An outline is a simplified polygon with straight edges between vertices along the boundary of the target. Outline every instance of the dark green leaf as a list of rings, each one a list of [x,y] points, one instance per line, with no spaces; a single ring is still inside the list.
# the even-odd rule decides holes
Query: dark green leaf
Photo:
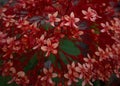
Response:
[[[65,40],[61,40],[60,44],[60,48],[65,52],[71,55],[72,55],[76,56],[80,54],[80,50],[76,47],[78,46],[75,46],[75,45],[72,41],[68,40],[63,39]]]
[[[19,86],[15,83],[7,84],[11,79],[12,78],[8,76],[4,77],[0,76],[0,86]]]
[[[34,54],[33,56],[28,63],[26,67],[25,65],[24,71],[27,72],[29,70],[33,69],[37,64],[38,63],[37,54]]]
[[[76,86],[82,86],[82,81],[84,80],[80,79],[76,84]]]
[[[65,55],[61,52],[59,52],[60,56],[60,57],[65,64],[68,64],[69,63]]]
[[[49,24],[51,23],[45,23],[43,26],[45,30],[53,29],[54,27]]]
[[[59,83],[59,78],[57,77],[52,79],[55,83]]]
[[[56,59],[55,55],[51,54],[50,53],[49,60],[53,63],[54,63]]]
[[[95,86],[100,86],[100,82],[101,81],[97,80],[93,83],[94,85]]]

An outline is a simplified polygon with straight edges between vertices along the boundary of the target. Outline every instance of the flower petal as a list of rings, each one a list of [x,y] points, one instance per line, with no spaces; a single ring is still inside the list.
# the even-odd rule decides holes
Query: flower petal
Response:
[[[71,12],[70,17],[73,18],[74,18],[74,12]]]
[[[57,54],[57,50],[52,50],[53,55],[54,54]]]
[[[71,26],[71,24],[72,23],[68,22],[63,25],[67,26]]]
[[[69,86],[73,83],[72,82],[70,79],[67,84],[69,85],[67,86]]]
[[[50,74],[51,73],[53,72],[53,68],[51,67],[49,70]]]
[[[87,11],[83,10],[82,9],[82,13],[85,15],[87,15]]]
[[[53,48],[57,48],[59,44],[60,43],[56,43],[52,44]]]
[[[69,79],[68,74],[64,74],[64,77],[68,79],[68,77]]]
[[[79,18],[75,18],[75,22],[79,22],[81,20]]]
[[[50,22],[50,23],[54,28],[55,26],[54,22]]]
[[[52,15],[55,17],[57,17],[58,13],[58,11],[57,11]]]
[[[50,84],[53,84],[53,82],[51,78],[49,78],[48,81]]]
[[[60,22],[61,21],[58,17],[57,19],[56,17],[55,22]]]
[[[47,45],[50,46],[51,44],[51,40],[49,39],[47,39]]]
[[[43,46],[42,45],[41,50],[46,51],[47,51],[47,46]]]
[[[57,77],[57,75],[58,74],[54,73],[52,75],[53,78]]]
[[[47,72],[49,71],[45,68],[43,68],[44,75],[45,74],[49,73]]]

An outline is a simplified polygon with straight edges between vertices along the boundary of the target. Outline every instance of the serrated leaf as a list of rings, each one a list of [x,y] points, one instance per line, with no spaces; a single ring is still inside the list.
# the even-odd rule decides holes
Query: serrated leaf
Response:
[[[80,52],[79,47],[78,49],[76,45],[75,47],[75,45],[72,41],[65,39],[67,40],[63,39],[65,40],[61,40],[60,44],[60,48],[65,52],[71,55],[72,55],[76,56],[80,54]]]
[[[33,56],[28,63],[26,67],[25,65],[24,71],[27,72],[29,70],[33,69],[37,64],[38,63],[37,54],[34,54]]]

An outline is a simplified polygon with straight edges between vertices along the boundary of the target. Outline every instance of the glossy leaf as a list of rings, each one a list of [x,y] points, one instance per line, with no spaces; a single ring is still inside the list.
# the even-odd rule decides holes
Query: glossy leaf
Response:
[[[76,47],[78,46],[75,46],[75,45],[72,41],[68,40],[61,40],[60,44],[60,48],[65,52],[71,55],[72,55],[76,56],[80,54],[80,50]]]

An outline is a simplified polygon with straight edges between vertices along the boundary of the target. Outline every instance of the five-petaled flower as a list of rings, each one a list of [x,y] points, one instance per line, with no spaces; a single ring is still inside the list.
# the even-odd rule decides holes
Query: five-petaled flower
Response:
[[[71,62],[73,63],[70,65],[69,64],[67,65],[68,73],[64,74],[64,77],[68,79],[69,79],[67,85],[71,85],[73,81],[74,82],[78,82],[78,79],[76,79],[80,76],[79,75],[76,71],[75,66],[75,62]]]
[[[82,86],[84,86],[88,83],[90,86],[94,85],[90,82],[91,76],[92,78],[91,71],[92,73],[91,66],[90,65],[86,63],[87,64],[82,64],[78,63],[78,66],[75,68],[78,73],[79,71],[79,79],[83,79]]]
[[[46,45],[41,46],[41,50],[44,50],[42,51],[47,52],[45,56],[49,56],[51,54],[49,53],[57,54],[57,48],[56,50],[57,46],[58,48],[59,42],[51,43],[53,42],[49,39],[46,40]]]
[[[55,73],[53,73],[53,68],[52,67],[47,70],[46,68],[43,68],[43,74],[44,72],[45,76],[41,77],[41,81],[45,82],[44,81],[46,82],[47,85],[48,83],[53,85],[55,83],[52,81],[52,77],[53,78],[57,77],[57,74]]]
[[[38,48],[42,45],[44,44],[45,40],[44,41],[46,33],[43,34],[43,36],[42,34],[40,38],[36,38],[36,43],[37,45],[33,47],[33,50]]]
[[[93,9],[90,7],[89,6],[87,11],[83,10],[82,9],[82,13],[85,15],[84,19],[91,20],[89,21],[96,22],[94,21],[98,18],[102,18],[99,16],[98,16],[97,12]]]
[[[81,20],[79,18],[75,18],[74,13],[72,11],[70,15],[71,16],[65,15],[64,18],[67,22],[63,24],[66,26],[68,26],[72,27],[72,26],[76,28],[77,28],[79,27],[75,24]]]
[[[109,31],[111,28],[110,24],[107,22],[105,23],[101,23],[101,26],[104,28],[100,31],[103,32],[108,32],[109,34]]]
[[[55,27],[55,23],[58,22],[62,21],[59,19],[61,18],[57,18],[58,12],[53,13],[55,14],[48,14],[48,19],[49,17],[48,23],[49,21],[51,25]]]
[[[7,83],[9,84],[15,81],[17,84],[25,86],[29,83],[29,79],[28,78],[25,74],[25,72],[21,71],[18,72],[13,75],[13,78]]]

